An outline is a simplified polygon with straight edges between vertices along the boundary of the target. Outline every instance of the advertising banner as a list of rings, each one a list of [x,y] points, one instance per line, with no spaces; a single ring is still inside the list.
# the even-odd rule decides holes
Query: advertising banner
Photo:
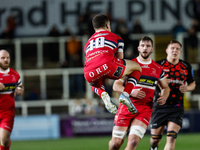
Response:
[[[191,21],[194,15],[193,9],[193,5],[192,0],[1,0],[0,11],[0,31],[1,33],[6,26],[6,21],[7,17],[11,14],[15,17],[17,24],[17,28],[16,33],[18,36],[37,35],[47,35],[52,26],[55,25],[61,30],[63,31],[67,26],[73,34],[77,32],[79,16],[83,15],[88,11],[90,15],[98,13],[109,13],[112,17],[113,21],[122,18],[128,23],[130,27],[133,25],[134,20],[140,20],[140,21],[146,32],[157,31],[157,32],[170,31],[177,22],[177,20],[181,20],[184,26],[187,28],[191,25]]]
[[[60,138],[60,119],[58,115],[45,116],[45,115],[39,115],[35,116],[29,116],[25,117],[17,116],[15,118],[14,127],[11,136],[11,140],[28,140],[51,139],[56,139]]]
[[[84,135],[110,135],[111,137],[112,133],[112,132],[114,117],[94,117],[78,117],[73,116],[75,117],[67,117],[60,120],[60,125],[61,136],[64,137],[70,137]],[[181,128],[180,132],[190,133],[188,132],[200,132],[200,123],[199,119],[194,119],[196,118],[200,118],[200,112],[186,112],[183,118],[182,130]],[[149,134],[150,134],[150,128],[149,126],[146,133]],[[165,131],[166,133],[166,128]]]

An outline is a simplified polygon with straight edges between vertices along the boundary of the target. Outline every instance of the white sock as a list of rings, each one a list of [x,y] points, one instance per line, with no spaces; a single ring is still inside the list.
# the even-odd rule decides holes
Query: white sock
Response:
[[[127,97],[129,97],[129,94],[127,92],[123,92],[123,94]]]

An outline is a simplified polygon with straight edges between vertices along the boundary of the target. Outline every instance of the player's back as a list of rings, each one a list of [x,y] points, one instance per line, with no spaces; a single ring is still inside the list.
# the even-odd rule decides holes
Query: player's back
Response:
[[[87,70],[93,69],[113,59],[115,55],[116,52],[121,49],[123,50],[123,48],[124,44],[122,39],[117,35],[111,32],[104,30],[100,30],[92,35],[92,36],[87,42],[84,49],[85,57],[85,64],[84,71],[89,71]]]

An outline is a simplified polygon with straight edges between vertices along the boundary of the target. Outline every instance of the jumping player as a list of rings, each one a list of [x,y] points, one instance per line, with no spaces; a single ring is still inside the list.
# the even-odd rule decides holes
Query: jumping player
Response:
[[[9,69],[10,63],[10,57],[9,53],[5,50],[0,50],[0,145],[1,143],[0,149],[3,150],[9,150],[10,148],[10,136],[13,128],[15,113],[15,104],[14,97],[15,99],[15,94],[20,95],[22,95],[24,91],[24,88],[20,79],[20,77],[18,73],[14,70],[10,68]]]
[[[131,92],[131,100],[137,110],[137,114],[130,114],[124,106],[120,104],[116,115],[115,116],[113,130],[112,134],[112,138],[109,143],[109,150],[119,150],[124,141],[128,130],[130,130],[129,132],[128,141],[127,145],[125,149],[128,150],[135,150],[139,142],[143,137],[149,124],[152,111],[153,103],[154,92],[157,84],[158,83],[162,89],[162,93],[158,96],[160,96],[157,100],[158,105],[163,105],[166,101],[169,94],[169,88],[166,80],[164,77],[164,72],[161,66],[155,62],[151,58],[151,54],[153,51],[153,42],[151,38],[146,36],[140,39],[138,48],[139,56],[131,60],[139,63],[142,68],[141,76],[138,82]],[[126,80],[120,80],[122,79],[114,81],[113,88],[115,91],[122,92],[124,88],[123,84],[126,84]]]
[[[164,150],[174,150],[175,148],[175,144],[177,136],[177,134],[181,128],[182,126],[182,120],[184,113],[183,98],[183,94],[188,91],[191,91],[195,89],[196,84],[194,80],[194,75],[193,70],[190,64],[180,59],[181,50],[182,44],[176,40],[171,40],[167,46],[166,52],[167,54],[167,58],[159,61],[157,62],[162,65],[165,72],[165,75],[170,88],[170,94],[165,104],[163,105],[159,105],[155,102],[153,106],[153,110],[150,127],[151,125],[151,136],[152,134],[150,141],[151,149],[149,150],[157,150],[162,137],[163,131],[165,126],[167,126],[167,139],[166,144]],[[159,93],[159,88],[157,88],[157,93]],[[156,93],[156,99],[158,96]],[[186,81],[187,83],[189,85],[186,85]]]
[[[124,43],[121,37],[111,32],[110,22],[106,16],[102,14],[98,14],[93,18],[92,22],[95,32],[87,42],[84,49],[85,55],[84,77],[88,82],[91,86],[92,91],[101,97],[105,104],[106,109],[110,112],[115,114],[117,112],[117,108],[112,102],[107,92],[105,91],[104,84],[106,78],[112,79],[116,80],[128,76],[128,81],[123,92],[119,98],[119,102],[127,106],[127,109],[132,113],[136,113],[137,111],[132,103],[129,98],[132,89],[136,84],[141,74],[141,68],[139,64],[130,60],[123,59],[123,53]]]

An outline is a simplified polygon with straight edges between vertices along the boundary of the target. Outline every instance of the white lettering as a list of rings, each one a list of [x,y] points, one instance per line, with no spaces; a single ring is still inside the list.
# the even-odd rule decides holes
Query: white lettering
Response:
[[[107,64],[104,64],[103,66],[104,70],[107,70],[108,68]]]
[[[89,75],[90,77],[94,77],[94,73],[92,72],[90,72]]]
[[[98,69],[97,67],[96,72],[99,74],[102,72],[99,67]]]

